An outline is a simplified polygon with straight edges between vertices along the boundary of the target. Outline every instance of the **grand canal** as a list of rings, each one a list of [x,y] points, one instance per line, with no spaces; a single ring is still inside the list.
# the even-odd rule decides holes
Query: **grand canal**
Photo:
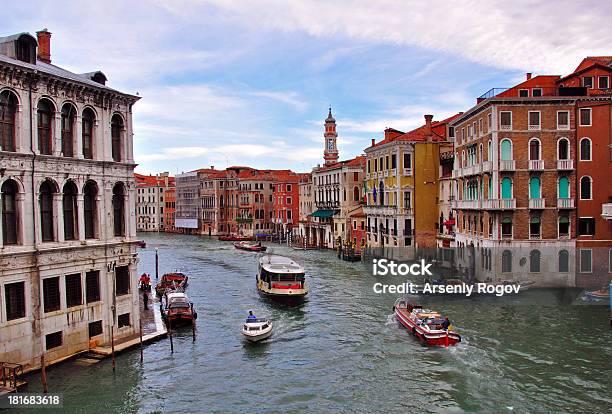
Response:
[[[395,295],[377,295],[371,290],[375,279],[363,265],[341,262],[329,251],[299,251],[273,244],[273,252],[289,255],[304,265],[311,290],[307,303],[290,309],[264,302],[255,290],[256,254],[234,250],[230,243],[191,236],[169,235],[143,235],[148,247],[140,251],[139,270],[154,273],[154,249],[159,247],[160,273],[179,268],[190,274],[189,294],[198,312],[197,339],[193,344],[190,329],[175,335],[173,355],[168,340],[161,340],[146,347],[142,366],[137,349],[120,355],[113,375],[110,359],[86,368],[69,361],[47,371],[50,391],[64,393],[65,412],[267,412],[489,412],[493,413],[516,412],[607,412],[612,404],[611,373],[612,339],[605,307],[556,305],[539,306],[488,300],[440,300],[433,306],[450,317],[465,339],[459,346],[447,349],[423,347],[393,320],[392,311]],[[241,322],[250,309],[276,323],[273,338],[259,345],[245,344],[240,333]],[[29,392],[40,391],[39,375],[29,377]]]

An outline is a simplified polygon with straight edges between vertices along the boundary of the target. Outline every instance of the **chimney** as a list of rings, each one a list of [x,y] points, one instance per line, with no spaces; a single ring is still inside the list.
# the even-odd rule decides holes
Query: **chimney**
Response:
[[[50,41],[51,37],[51,33],[46,28],[37,32],[38,48],[38,59],[42,61],[47,63],[51,63],[51,46]]]
[[[429,141],[432,135],[432,129],[431,125],[432,123],[433,115],[432,115],[426,114],[428,115],[424,115],[425,121],[425,135]]]
[[[526,75],[526,79],[527,81],[531,79],[532,78],[532,74],[531,72],[527,72]]]
[[[371,141],[371,146],[374,146],[375,144],[375,138],[372,138]]]

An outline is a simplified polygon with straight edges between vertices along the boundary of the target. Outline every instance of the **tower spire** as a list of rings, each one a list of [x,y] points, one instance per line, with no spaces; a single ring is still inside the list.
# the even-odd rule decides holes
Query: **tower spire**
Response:
[[[336,125],[336,121],[333,116],[331,110],[331,106],[330,104],[328,115],[325,121],[324,146],[324,155],[325,165],[329,165],[334,163],[338,161],[337,138]]]

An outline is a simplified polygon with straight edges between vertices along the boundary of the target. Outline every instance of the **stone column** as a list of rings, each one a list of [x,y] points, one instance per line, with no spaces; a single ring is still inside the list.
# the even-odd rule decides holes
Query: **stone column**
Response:
[[[52,154],[59,157],[62,151],[61,140],[61,113],[58,109],[54,113],[54,119],[52,131],[52,145],[53,143]]]
[[[77,114],[75,121],[74,141],[73,144],[74,157],[80,159],[84,159],[83,153],[82,136],[82,116]]]
[[[81,193],[77,195],[77,219],[78,223],[77,227],[78,235],[78,240],[83,241],[85,240],[85,232],[84,209],[84,194]]]
[[[53,194],[53,213],[54,223],[56,223],[55,233],[57,242],[64,242],[64,226],[62,202],[63,194],[59,192]]]

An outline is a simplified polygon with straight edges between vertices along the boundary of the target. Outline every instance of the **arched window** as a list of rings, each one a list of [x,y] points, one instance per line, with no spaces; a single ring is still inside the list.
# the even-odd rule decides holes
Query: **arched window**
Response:
[[[112,155],[112,159],[117,162],[120,162],[122,158],[121,139],[122,132],[124,127],[122,118],[117,114],[112,117],[111,126]]]
[[[590,161],[591,159],[591,140],[588,138],[582,138],[580,141],[580,160],[583,161]]]
[[[561,160],[568,160],[569,158],[569,141],[565,138],[560,138],[558,142],[558,159]]]
[[[64,157],[73,157],[74,127],[75,123],[76,115],[75,109],[73,105],[67,103],[62,107],[61,114],[61,139],[62,153]]]
[[[47,99],[43,99],[38,102],[37,117],[38,144],[38,148],[41,154],[50,155],[52,154],[52,135],[53,115],[54,111],[51,103]]]
[[[83,157],[86,159],[93,159],[93,130],[95,119],[95,114],[90,108],[86,108],[83,112],[82,121],[82,145]]]
[[[13,152],[16,151],[16,131],[15,133],[17,106],[17,100],[14,94],[9,91],[5,91],[0,94],[0,150]]]
[[[501,198],[504,199],[511,199],[512,197],[512,180],[508,177],[503,177],[501,183]]]
[[[502,220],[502,237],[512,237],[512,221],[511,217],[504,217]]]
[[[360,200],[360,192],[358,187],[356,185],[353,190],[353,198],[355,202],[359,202]]]
[[[530,272],[534,273],[538,273],[540,272],[540,268],[541,254],[539,250],[535,249],[530,252]]]
[[[384,183],[381,181],[379,184],[379,191],[380,205],[383,206],[384,204]]]
[[[580,180],[580,199],[584,200],[588,200],[592,199],[592,181],[590,177],[588,176],[583,176]]]
[[[492,161],[493,157],[493,152],[492,141],[490,140],[489,139],[487,149],[487,153],[488,161]]]
[[[533,199],[540,198],[541,198],[541,183],[539,178],[537,177],[531,177],[529,183],[529,197]]]
[[[73,240],[77,239],[77,225],[78,221],[77,216],[77,188],[73,181],[68,181],[63,188],[63,196],[62,200],[64,228],[64,240]]]
[[[558,185],[558,198],[569,198],[569,181],[567,177],[564,176],[559,178]]]
[[[502,254],[502,273],[507,273],[512,272],[512,254],[510,250],[504,250]]]
[[[50,181],[46,180],[41,184],[39,200],[40,208],[41,230],[42,242],[55,241],[53,213],[53,196],[55,192],[54,184]]]
[[[560,250],[558,254],[558,271],[561,273],[569,272],[569,254],[567,250]]]
[[[512,142],[508,139],[503,139],[500,144],[501,150],[501,160],[512,160],[513,155],[512,154]]]
[[[0,191],[2,200],[2,241],[4,245],[13,245],[18,243],[18,221],[16,200],[17,200],[18,187],[15,181],[11,180],[7,180],[2,185]]]
[[[540,160],[540,143],[539,139],[535,138],[531,138],[529,142],[529,160]]]
[[[114,236],[125,236],[125,192],[124,187],[122,183],[117,183],[113,188],[113,194],[112,198],[113,212]]]

